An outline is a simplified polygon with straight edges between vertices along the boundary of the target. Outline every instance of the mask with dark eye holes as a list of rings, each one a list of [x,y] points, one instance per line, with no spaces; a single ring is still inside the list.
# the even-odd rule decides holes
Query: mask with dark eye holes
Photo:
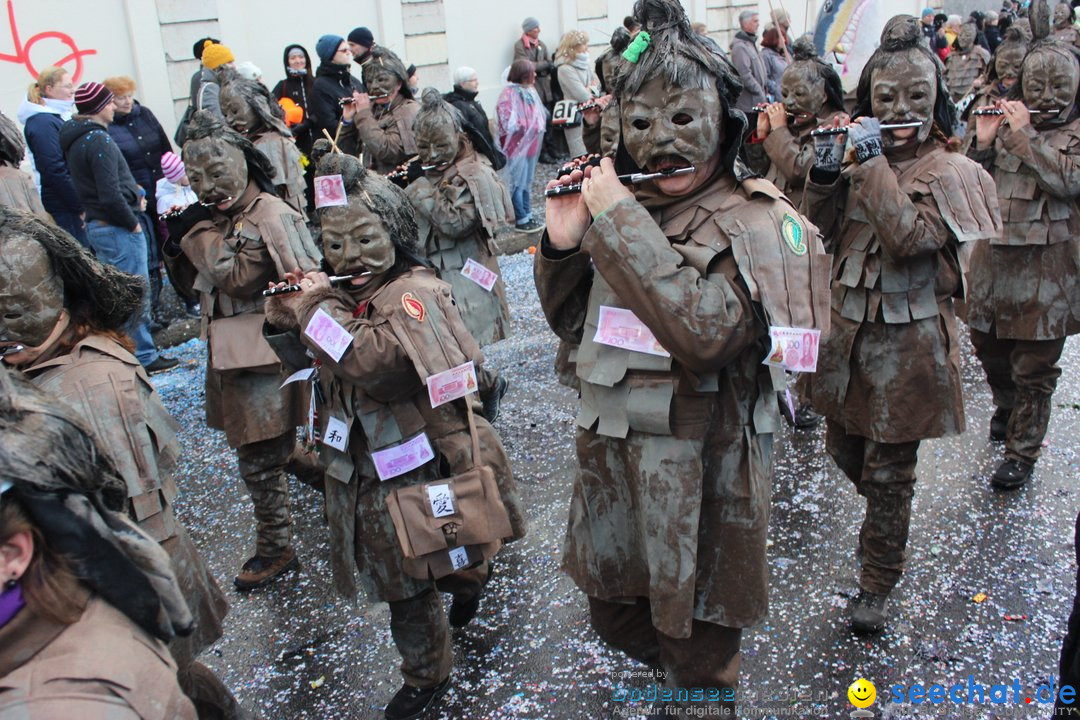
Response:
[[[965,51],[969,50],[974,46],[977,35],[977,28],[974,23],[964,23],[960,28],[958,33],[956,42],[960,50]]]
[[[190,185],[203,204],[214,207],[220,211],[228,210],[236,203],[247,188],[249,177],[247,162],[243,151],[229,143],[215,138],[206,138],[185,142],[182,153]]]
[[[55,273],[45,249],[37,242],[28,237],[10,235],[0,239],[0,343],[7,345],[15,343],[30,347],[40,346],[47,340],[59,321],[64,305],[64,295],[62,283]]]
[[[1021,88],[1024,102],[1029,109],[1045,111],[1047,115],[1037,118],[1040,122],[1059,117],[1073,106],[1080,81],[1080,64],[1066,47],[1049,44],[1034,47],[1024,59],[1021,71]]]
[[[932,60],[914,48],[894,53],[884,65],[873,70],[871,78],[871,102],[872,114],[883,124],[899,124],[918,121],[922,122],[921,127],[898,130],[884,130],[881,135],[884,148],[897,147],[913,143],[921,144],[928,138],[933,127],[935,106],[938,88],[937,69]]]
[[[383,274],[392,268],[396,260],[396,250],[389,232],[379,217],[365,204],[352,196],[347,206],[324,208],[321,214],[324,259],[336,274],[343,275],[371,272],[373,276]]]
[[[244,95],[233,89],[233,85],[226,85],[220,92],[220,106],[226,120],[231,127],[238,132],[246,135],[257,131],[262,128],[262,122],[254,107]]]
[[[781,91],[784,104],[788,112],[793,113],[797,118],[804,117],[810,122],[819,115],[826,102],[825,81],[813,67],[804,62],[796,62],[787,68],[782,75],[781,84]]]

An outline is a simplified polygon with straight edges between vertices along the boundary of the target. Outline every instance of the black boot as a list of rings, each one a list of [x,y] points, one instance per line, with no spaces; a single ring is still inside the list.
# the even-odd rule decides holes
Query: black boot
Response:
[[[483,414],[490,424],[494,424],[500,413],[501,400],[508,388],[508,382],[503,377],[499,376],[495,379],[493,386],[486,391],[479,393],[483,408]]]
[[[991,480],[993,487],[1004,490],[1018,489],[1028,482],[1033,471],[1033,464],[1014,459],[1006,459],[998,467]]]
[[[1003,408],[997,407],[990,421],[990,428],[989,432],[990,440],[996,442],[1006,441],[1008,424],[1012,413],[1012,408]]]
[[[386,720],[413,720],[418,718],[444,695],[451,685],[449,675],[444,681],[432,687],[426,688],[418,688],[405,684],[395,695],[385,709],[384,714]]]
[[[462,628],[469,624],[476,615],[478,611],[483,592],[470,597],[464,598],[454,595],[451,607],[448,613],[448,621],[451,626],[455,628]]]
[[[861,589],[858,595],[849,606],[851,625],[851,630],[856,633],[877,633],[884,629],[886,618],[885,607],[888,596],[869,592]]]

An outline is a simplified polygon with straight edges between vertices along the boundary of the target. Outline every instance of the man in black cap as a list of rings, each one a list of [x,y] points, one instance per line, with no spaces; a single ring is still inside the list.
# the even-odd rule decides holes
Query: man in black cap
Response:
[[[362,66],[371,59],[371,52],[375,45],[372,32],[369,28],[361,26],[353,29],[348,35],[347,40],[350,49],[353,54],[354,61]]]

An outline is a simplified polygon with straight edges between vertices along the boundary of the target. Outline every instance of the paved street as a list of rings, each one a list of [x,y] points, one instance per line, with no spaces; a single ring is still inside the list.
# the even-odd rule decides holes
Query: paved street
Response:
[[[778,436],[770,538],[771,606],[768,621],[744,633],[739,717],[848,717],[847,686],[861,676],[877,685],[877,718],[1049,717],[1049,706],[1019,704],[973,707],[889,704],[892,685],[966,683],[969,675],[986,687],[1018,679],[1026,695],[1055,678],[1059,648],[1074,589],[1073,525],[1078,509],[1080,406],[1080,341],[1067,344],[1047,447],[1029,487],[1009,495],[992,491],[987,483],[1002,450],[986,439],[991,395],[965,341],[965,397],[969,429],[963,436],[925,443],[920,452],[908,571],[894,596],[889,631],[875,639],[854,638],[847,632],[845,606],[856,588],[854,550],[864,504],[824,452],[823,429]],[[531,256],[523,253],[501,258],[514,320],[513,337],[488,349],[488,358],[511,382],[498,426],[531,516],[530,536],[504,549],[477,620],[455,635],[455,683],[436,719],[640,717],[647,704],[614,702],[614,687],[644,689],[648,682],[632,675],[644,669],[606,649],[588,627],[584,598],[558,569],[573,474],[573,393],[556,383],[552,370],[555,340],[540,315],[531,278]],[[268,718],[377,718],[400,682],[385,607],[359,598],[355,604],[334,597],[325,550],[328,536],[317,492],[294,483],[295,536],[303,568],[264,591],[239,596],[230,580],[253,549],[251,510],[223,434],[205,430],[202,412],[203,345],[194,339],[177,348],[183,367],[154,378],[166,404],[182,425],[184,457],[178,477],[180,514],[232,601],[225,637],[203,658],[235,690],[245,706]]]

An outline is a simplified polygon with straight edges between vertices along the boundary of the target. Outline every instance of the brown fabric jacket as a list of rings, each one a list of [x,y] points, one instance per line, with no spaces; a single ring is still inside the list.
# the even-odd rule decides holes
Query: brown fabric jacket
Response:
[[[796,207],[800,206],[806,177],[815,160],[814,142],[810,134],[812,130],[821,125],[831,124],[834,117],[840,113],[823,108],[824,114],[807,124],[794,130],[789,125],[772,129],[762,144],[771,164],[764,176],[776,185],[790,200]]]
[[[766,528],[768,523],[772,433],[777,425],[772,373],[761,364],[768,350],[766,315],[775,323],[814,327],[826,321],[827,272],[817,272],[817,292],[806,283],[791,296],[774,280],[785,272],[763,276],[736,262],[755,248],[782,248],[781,233],[788,218],[801,229],[804,253],[778,249],[770,265],[791,271],[790,278],[810,277],[812,261],[829,267],[814,228],[803,221],[771,183],[759,180],[737,184],[731,176],[722,174],[685,199],[648,198],[646,188],[638,188],[638,200],[623,199],[597,217],[576,253],[538,252],[533,276],[549,324],[564,342],[581,345],[574,354],[581,391],[577,444],[580,469],[574,489],[563,567],[587,594],[605,599],[650,598],[655,628],[672,637],[688,637],[693,619],[744,628],[763,619],[767,608]],[[599,310],[602,305],[630,309],[655,336],[670,357],[631,351],[594,341]]]
[[[67,354],[37,364],[25,371],[34,384],[67,402],[89,423],[99,447],[109,454],[128,487],[128,513],[132,520],[167,551],[184,598],[195,617],[195,630],[190,636],[174,638],[169,647],[180,666],[185,669],[199,653],[223,636],[222,623],[229,604],[183,526],[175,517],[173,506],[177,491],[172,475],[176,467],[180,450],[175,421],[166,411],[159,396],[136,358],[112,339],[92,334],[75,345]]]
[[[295,347],[299,341],[318,358],[320,394],[319,417],[323,431],[332,416],[349,426],[348,444],[344,453],[322,443],[319,456],[327,469],[326,502],[331,534],[331,560],[336,588],[347,598],[356,594],[354,571],[359,569],[364,588],[374,600],[393,601],[410,598],[431,587],[431,583],[408,576],[403,567],[403,557],[385,499],[393,488],[431,481],[469,470],[473,462],[464,399],[431,408],[425,378],[471,360],[479,366],[484,357],[463,324],[452,299],[450,288],[429,269],[415,268],[380,285],[365,286],[353,296],[341,290],[305,298],[299,328],[306,327],[317,310],[325,311],[352,334],[354,340],[337,363],[299,330],[269,329],[271,345],[294,365],[305,360]],[[499,434],[480,416],[476,421],[483,463],[492,467],[515,534],[506,541],[525,535],[525,515]],[[439,458],[402,475],[380,482],[370,454],[416,437],[425,432]],[[478,410],[474,395],[468,396]]]
[[[0,630],[0,717],[42,720],[122,720],[139,718],[143,720],[195,720],[195,709],[177,686],[176,667],[163,643],[145,633],[121,613],[97,597],[90,599],[79,620],[70,625],[59,625],[35,615],[25,607]]]
[[[990,55],[988,51],[979,45],[974,45],[968,52],[953,50],[945,60],[946,82],[953,102],[958,102],[969,93],[973,91],[973,84],[984,72],[990,61]]]
[[[258,191],[253,184],[237,204],[238,210],[231,214],[214,212],[212,220],[197,223],[181,241],[182,255],[168,258],[172,276],[184,292],[198,291],[201,295],[204,335],[213,335],[215,320],[253,314],[252,323],[261,324],[264,302],[262,291],[296,267],[307,271],[318,268],[321,258],[300,215],[278,197]],[[235,355],[250,353],[253,358],[250,370],[215,370],[212,351],[208,355],[206,381],[206,414],[208,427],[224,430],[231,447],[275,438],[296,427],[303,417],[303,401],[294,383],[279,391],[280,367],[263,365],[263,353],[248,347],[232,347]],[[247,342],[246,336],[233,338],[222,334],[218,342]]]
[[[1080,174],[1080,119],[1038,131],[1031,125],[1016,132],[1004,124],[991,150],[970,149],[969,154],[994,174],[1004,227],[1002,235],[976,244],[969,275],[970,293],[967,319],[972,328],[1004,338],[1030,340],[1058,339],[1080,332]]]
[[[269,159],[276,172],[272,180],[286,202],[290,207],[305,217],[306,200],[305,195],[306,187],[303,168],[301,164],[301,153],[294,140],[273,131],[265,131],[252,140],[253,144]]]
[[[414,119],[419,109],[419,103],[399,95],[392,102],[388,111],[373,104],[371,108],[357,113],[352,124],[343,125],[339,145],[343,152],[356,155],[362,146],[365,164],[380,174],[387,174],[416,154],[417,150],[412,128]],[[378,107],[380,115],[374,114]]]
[[[514,212],[508,192],[488,163],[480,160],[471,147],[466,147],[452,166],[443,173],[420,177],[405,188],[416,214],[421,242],[425,244],[427,256],[439,271],[441,278],[450,283],[455,301],[466,326],[481,347],[506,337],[510,323],[508,304],[492,238],[496,229],[513,222]],[[490,292],[460,273],[469,258],[496,273],[498,279]]]
[[[964,422],[953,298],[963,298],[962,276],[968,251],[960,243],[991,238],[1000,233],[1001,222],[991,178],[977,165],[958,153],[947,152],[939,141],[929,140],[921,145],[915,157],[893,163],[884,155],[845,169],[836,184],[818,185],[808,176],[802,210],[821,227],[826,238],[835,239],[831,330],[822,347],[818,370],[809,383],[814,408],[845,427],[846,432],[879,442],[898,443],[963,432]]]
[[[51,219],[45,210],[38,192],[30,176],[15,167],[0,164],[0,205],[30,212],[42,218]]]
[[[520,36],[514,45],[512,62],[521,59],[531,60],[536,67],[536,78],[535,87],[543,105],[550,106],[554,100],[551,85],[551,77],[555,69],[546,46],[543,42],[538,40],[537,45],[531,48],[526,48]]]

